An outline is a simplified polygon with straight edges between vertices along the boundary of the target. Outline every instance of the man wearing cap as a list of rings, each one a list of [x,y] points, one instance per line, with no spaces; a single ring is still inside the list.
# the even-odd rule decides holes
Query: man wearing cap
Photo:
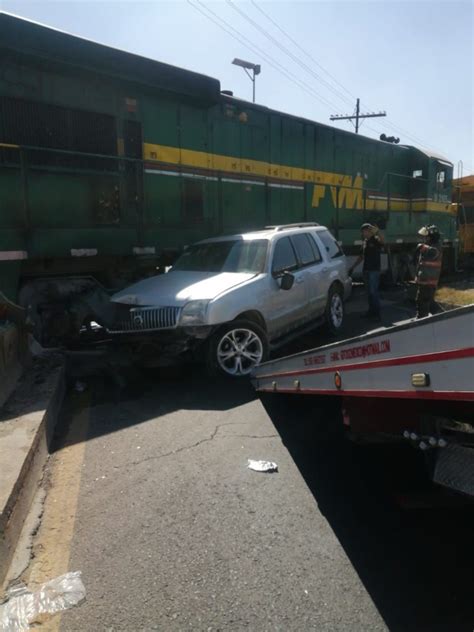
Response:
[[[415,261],[416,267],[415,282],[417,286],[416,300],[417,318],[422,318],[428,316],[432,312],[436,311],[436,306],[434,299],[440,276],[442,263],[442,249],[439,244],[440,240],[440,234],[438,228],[434,225],[429,225],[421,228],[418,232],[424,239],[423,243],[418,244],[415,253]]]
[[[354,269],[363,261],[363,271],[368,297],[368,302],[369,308],[366,316],[370,318],[380,319],[380,308],[379,289],[381,265],[381,252],[383,248],[384,242],[383,236],[379,233],[378,227],[368,223],[364,223],[361,227],[361,232],[363,240],[362,248],[362,252],[354,264],[349,270],[349,275],[352,275]]]

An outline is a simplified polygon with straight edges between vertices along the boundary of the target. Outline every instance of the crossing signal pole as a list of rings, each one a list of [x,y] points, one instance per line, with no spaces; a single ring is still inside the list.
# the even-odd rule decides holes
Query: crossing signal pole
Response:
[[[385,111],[376,113],[368,113],[360,114],[360,100],[361,99],[357,98],[356,105],[356,109],[354,115],[331,115],[330,118],[331,121],[342,120],[350,120],[354,125],[356,134],[359,134],[359,129],[362,123],[358,122],[367,118],[383,117],[387,116]],[[353,122],[355,119],[355,125]]]

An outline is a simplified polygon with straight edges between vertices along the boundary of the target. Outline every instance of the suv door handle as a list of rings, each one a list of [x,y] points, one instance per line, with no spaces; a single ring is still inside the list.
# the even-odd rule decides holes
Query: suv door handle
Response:
[[[327,272],[329,269],[328,267],[324,266],[322,269],[323,272]]]
[[[298,276],[296,279],[296,283],[299,284],[304,282],[305,278],[304,276]]]

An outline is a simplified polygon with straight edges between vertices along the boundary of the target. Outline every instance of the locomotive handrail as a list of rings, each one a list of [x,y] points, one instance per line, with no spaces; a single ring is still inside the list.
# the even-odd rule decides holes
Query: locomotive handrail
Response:
[[[391,199],[390,190],[390,178],[393,177],[409,180],[411,182],[417,181],[415,182],[429,183],[429,179],[418,177],[410,176],[405,174],[401,174],[394,172],[385,172],[377,188],[370,189],[371,192],[380,193],[384,193],[383,185],[386,179],[387,181],[387,207],[386,211],[388,212],[391,210],[390,203]],[[410,218],[412,211],[412,204],[413,196],[409,193],[410,209]]]
[[[0,148],[18,149],[20,149],[20,146],[15,144],[4,143],[0,143]]]
[[[9,149],[37,151],[65,155],[86,157],[104,159],[126,160],[132,162],[145,162],[145,159],[141,158],[135,158],[114,154],[103,154],[68,150],[46,147],[42,147],[27,145],[18,145],[0,142],[0,149]],[[146,162],[159,162],[161,161],[150,159],[146,159]]]
[[[388,176],[394,176],[399,178],[406,179],[412,181],[420,182],[429,183],[429,179],[401,174],[393,172],[386,172],[382,178],[377,188],[370,190],[378,191],[382,191],[382,187],[384,183]]]
[[[24,228],[28,237],[31,226],[31,218],[28,171],[33,170],[61,171],[68,172],[80,169],[81,173],[98,174],[105,174],[107,171],[99,169],[81,168],[77,166],[70,166],[60,167],[53,165],[48,165],[34,164],[28,160],[28,152],[33,151],[63,156],[69,156],[79,158],[100,160],[117,161],[119,168],[122,161],[139,165],[139,169],[136,169],[137,177],[139,171],[143,166],[144,160],[124,156],[99,154],[88,152],[83,152],[45,147],[41,147],[0,142],[0,150],[16,150],[19,155],[19,159],[18,164],[3,164],[0,160],[0,168],[17,168],[20,173],[22,190],[23,216]],[[120,171],[115,169],[108,172],[112,176],[116,177],[120,177]]]

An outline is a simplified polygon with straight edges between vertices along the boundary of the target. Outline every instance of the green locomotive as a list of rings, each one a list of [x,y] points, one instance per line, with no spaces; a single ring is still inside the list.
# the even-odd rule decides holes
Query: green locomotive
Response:
[[[207,236],[290,222],[316,221],[329,227],[349,255],[359,251],[359,225],[366,220],[377,224],[384,231],[394,275],[415,243],[417,230],[423,224],[436,223],[442,231],[448,259],[454,260],[456,248],[456,218],[451,211],[452,163],[412,147],[389,144],[277,111],[223,94],[217,80],[110,48],[0,12],[0,298],[4,314],[18,305],[28,312],[39,340],[68,337],[102,301],[106,291],[115,290],[170,263],[185,245]]]

